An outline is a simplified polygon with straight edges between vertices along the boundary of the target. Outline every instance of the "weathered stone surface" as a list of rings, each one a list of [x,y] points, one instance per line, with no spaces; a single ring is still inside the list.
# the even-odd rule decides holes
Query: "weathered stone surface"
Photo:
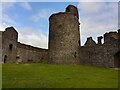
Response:
[[[43,49],[35,47],[28,45],[22,44],[18,42],[17,45],[17,62],[20,63],[35,63],[48,62],[47,59],[48,61],[48,50],[47,49]]]
[[[96,44],[94,40],[93,41],[92,37],[88,37],[86,42],[85,45],[86,46],[95,46]]]
[[[109,32],[111,33],[107,33],[107,36],[105,33],[104,38],[104,44],[99,44],[99,43],[95,45],[95,44],[88,43],[85,44],[85,46],[80,47],[81,64],[95,66],[111,67],[118,67],[120,64],[120,57],[119,53],[120,51],[119,44],[120,46],[119,42],[120,43],[118,36],[119,38],[119,34],[116,32]],[[92,42],[93,43],[93,41],[94,40],[88,40],[85,42],[89,42],[92,41]]]
[[[2,33],[4,32],[0,31],[0,63],[2,63]]]
[[[18,32],[17,34],[17,31],[12,27],[8,27],[8,29],[7,27],[3,33],[3,46],[2,44],[3,48],[3,62],[6,63],[15,63],[16,62],[17,48]]]
[[[45,62],[49,62],[47,61],[48,59],[48,50],[35,47],[28,45],[22,44],[18,42],[18,34],[16,30],[12,27],[7,27],[5,31],[0,33],[0,36],[3,38],[0,38],[0,42],[2,42],[0,46],[1,49],[0,50],[0,55],[2,55],[2,63],[36,63]],[[3,48],[2,47],[3,45]]]
[[[79,64],[79,43],[80,39],[79,28],[79,22],[72,13],[65,12],[61,12],[61,13],[54,14],[50,17],[49,22],[50,20],[49,37],[49,59],[50,63],[61,64]]]
[[[78,11],[76,7],[72,5],[70,5],[66,8],[66,12],[72,13],[73,15],[79,19],[79,16]]]

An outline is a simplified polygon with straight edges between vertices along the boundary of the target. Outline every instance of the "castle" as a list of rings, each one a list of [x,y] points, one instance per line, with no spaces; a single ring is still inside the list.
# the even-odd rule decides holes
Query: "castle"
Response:
[[[81,46],[80,39],[80,27],[78,11],[76,7],[72,5],[69,5],[66,9],[66,11],[64,12],[57,13],[50,16],[49,21],[49,45],[48,49],[43,49],[24,44],[18,42],[18,34],[16,30],[12,27],[9,27],[4,30],[6,31],[0,31],[0,57],[1,63],[40,63],[44,62],[52,64],[58,64],[77,65],[88,65],[93,66],[112,67],[120,67],[120,30],[113,32],[106,33],[102,36],[98,37],[98,42],[96,43],[92,38],[92,37],[87,38],[87,40],[84,46]],[[104,39],[104,43],[102,45],[102,39]]]

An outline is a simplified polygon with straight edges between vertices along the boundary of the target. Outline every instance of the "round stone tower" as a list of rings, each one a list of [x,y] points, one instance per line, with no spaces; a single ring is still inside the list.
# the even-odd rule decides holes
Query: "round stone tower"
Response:
[[[74,65],[75,64],[79,64],[79,53],[80,39],[79,24],[80,26],[78,15],[78,11],[76,7],[72,5],[70,5],[66,8],[66,12],[62,12],[55,14],[51,15],[49,19],[49,63],[60,64],[70,64]]]

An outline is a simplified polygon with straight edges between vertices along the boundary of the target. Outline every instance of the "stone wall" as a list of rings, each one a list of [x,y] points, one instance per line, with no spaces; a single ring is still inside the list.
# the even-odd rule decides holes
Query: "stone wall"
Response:
[[[106,33],[104,36],[105,40],[104,44],[96,44],[94,43],[93,45],[93,40],[90,44],[90,40],[88,44],[87,42],[84,46],[80,47],[80,56],[81,56],[80,58],[81,62],[79,62],[83,65],[97,66],[108,67],[117,67],[119,66],[115,64],[115,62],[120,65],[119,58],[116,59],[116,54],[120,51],[119,47],[119,43],[118,34],[115,34],[118,32],[114,32],[113,35],[111,31],[107,36],[106,38]],[[88,43],[88,40],[87,41]]]
[[[76,7],[72,5],[70,5],[66,8],[66,12],[72,13],[78,20],[79,18],[79,16],[78,11]]]
[[[0,31],[0,63],[2,63],[2,33],[4,32]]]
[[[3,45],[3,53],[2,51],[3,57],[3,63],[15,63],[16,62],[17,48],[18,32],[17,34],[17,31],[12,27],[8,27],[8,29],[7,27],[3,33],[3,40],[2,38],[3,42],[2,41]]]
[[[49,20],[50,22],[49,27],[50,25],[49,32],[49,61],[50,63],[59,64],[79,64],[79,50],[80,40],[79,27],[79,23],[78,19],[74,16],[74,14],[67,12],[62,12],[55,14],[51,15],[50,19]]]
[[[18,42],[17,45],[17,63],[35,63],[48,62],[48,50],[47,49],[43,49],[39,48],[24,44]]]
[[[16,30],[12,27],[9,27],[4,30],[6,31],[0,32],[0,59],[1,59],[3,63],[37,63],[44,62],[48,62],[48,50],[35,47],[28,45],[22,44],[18,42],[18,34]]]

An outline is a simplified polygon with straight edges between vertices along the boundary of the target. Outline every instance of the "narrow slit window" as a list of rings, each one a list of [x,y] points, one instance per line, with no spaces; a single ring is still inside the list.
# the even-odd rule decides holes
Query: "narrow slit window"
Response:
[[[13,46],[11,43],[9,46],[9,50],[12,50]]]

